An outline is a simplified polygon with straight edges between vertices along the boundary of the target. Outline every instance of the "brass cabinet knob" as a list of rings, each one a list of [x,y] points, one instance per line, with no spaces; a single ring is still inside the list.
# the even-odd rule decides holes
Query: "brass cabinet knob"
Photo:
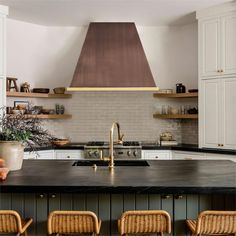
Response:
[[[220,145],[222,144],[218,144],[218,147],[222,146]]]
[[[53,194],[52,193],[51,198],[56,198],[56,196],[57,195]]]
[[[220,73],[222,71],[218,69],[217,72]]]
[[[224,72],[222,68],[220,71],[221,73]]]
[[[39,197],[40,199],[41,197],[41,199],[45,197],[45,195],[44,194],[40,194]]]

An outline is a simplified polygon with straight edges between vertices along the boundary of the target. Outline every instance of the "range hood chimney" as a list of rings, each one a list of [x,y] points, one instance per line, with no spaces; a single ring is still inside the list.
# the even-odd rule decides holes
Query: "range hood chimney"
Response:
[[[88,30],[82,49],[74,74],[71,85],[66,91],[154,91],[158,90],[155,83],[146,57],[136,28],[135,23],[90,23]]]

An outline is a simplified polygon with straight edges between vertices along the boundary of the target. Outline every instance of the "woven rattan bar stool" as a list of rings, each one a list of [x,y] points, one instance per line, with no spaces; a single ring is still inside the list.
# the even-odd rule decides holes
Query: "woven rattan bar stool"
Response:
[[[62,234],[90,234],[94,236],[99,235],[101,226],[101,220],[98,219],[95,213],[88,211],[54,211],[49,214],[48,221],[48,233],[51,234],[55,234],[58,236]]]
[[[199,214],[197,220],[186,220],[187,225],[190,231],[193,236],[202,235],[227,235],[232,234],[236,235],[236,211],[204,211]]]
[[[127,211],[123,213],[121,217],[118,221],[118,227],[119,231],[122,236],[126,236],[129,234],[144,234],[155,233],[155,234],[163,236],[165,232],[170,234],[171,232],[171,221],[170,216],[166,211],[160,210],[144,210],[142,211]]]
[[[20,236],[21,234],[25,234],[23,235],[27,236],[27,228],[29,227],[33,220],[30,218],[26,219],[22,219],[19,214],[15,211],[11,210],[0,210],[0,234],[15,234],[18,236]]]

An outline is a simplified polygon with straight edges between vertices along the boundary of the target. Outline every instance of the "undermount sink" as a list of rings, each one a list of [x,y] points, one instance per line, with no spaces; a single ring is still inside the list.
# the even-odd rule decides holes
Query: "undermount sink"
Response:
[[[149,166],[148,162],[144,160],[114,160],[115,166]],[[108,162],[106,162],[99,160],[80,160],[73,163],[73,166],[91,166],[95,165],[100,166],[108,166]]]

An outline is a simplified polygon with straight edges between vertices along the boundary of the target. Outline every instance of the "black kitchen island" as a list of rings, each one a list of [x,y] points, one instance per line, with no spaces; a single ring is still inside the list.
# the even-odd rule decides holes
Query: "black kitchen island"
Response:
[[[185,235],[187,234],[184,222],[185,218],[195,218],[200,211],[208,209],[227,210],[236,210],[236,163],[228,161],[148,161],[149,166],[116,166],[112,172],[106,166],[99,166],[96,168],[89,166],[71,166],[75,161],[57,161],[53,160],[47,161],[25,160],[21,170],[10,173],[7,180],[0,184],[0,199],[1,209],[14,209],[26,217],[30,216],[34,218],[34,224],[30,230],[29,235],[46,235],[46,222],[48,213],[53,210],[90,210],[95,212],[103,221],[101,235],[117,235],[116,219],[120,217],[121,213],[126,210],[141,209],[163,209],[168,211],[171,215],[173,222],[173,235]]]

